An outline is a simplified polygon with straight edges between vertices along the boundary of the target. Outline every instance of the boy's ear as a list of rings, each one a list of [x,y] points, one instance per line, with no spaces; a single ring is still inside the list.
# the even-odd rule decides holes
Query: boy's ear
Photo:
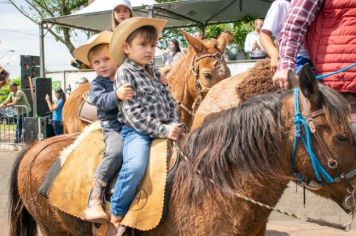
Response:
[[[128,54],[129,44],[126,42],[124,42],[122,46],[122,50],[123,50],[125,54]]]

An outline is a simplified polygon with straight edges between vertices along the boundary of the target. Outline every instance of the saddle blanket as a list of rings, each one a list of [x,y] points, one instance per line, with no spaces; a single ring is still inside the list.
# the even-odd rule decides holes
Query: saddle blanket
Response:
[[[64,212],[77,217],[81,218],[87,203],[90,190],[93,184],[94,173],[103,156],[104,146],[103,135],[99,123],[96,122],[86,128],[73,144],[67,148],[61,153],[60,157],[62,168],[54,180],[49,191],[48,198],[52,205]],[[149,161],[144,178],[138,190],[135,198],[122,222],[123,225],[143,231],[151,230],[157,226],[160,222],[162,217],[164,204],[164,197],[167,174],[167,159],[169,155],[168,148],[168,140],[164,139],[154,139],[151,145]]]

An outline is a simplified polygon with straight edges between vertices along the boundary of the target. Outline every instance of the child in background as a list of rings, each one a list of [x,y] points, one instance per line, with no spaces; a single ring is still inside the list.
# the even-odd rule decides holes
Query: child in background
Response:
[[[111,54],[118,64],[122,64],[117,72],[116,85],[128,83],[133,90],[134,95],[132,99],[120,103],[119,108],[119,120],[123,125],[121,133],[124,139],[123,162],[111,201],[111,223],[118,229],[121,222],[134,198],[137,189],[140,184],[146,170],[150,145],[153,138],[168,138],[174,140],[178,139],[182,131],[178,122],[178,118],[175,103],[167,87],[160,83],[159,74],[152,64],[155,53],[155,49],[158,37],[164,26],[167,21],[151,18],[137,17],[133,17],[121,23],[115,31],[111,41],[110,48]]]
[[[75,57],[85,64],[93,68],[98,76],[91,82],[89,96],[91,100],[97,107],[97,115],[103,131],[105,146],[105,150],[103,159],[100,163],[95,173],[95,183],[90,193],[87,206],[82,216],[86,220],[98,223],[104,223],[110,220],[103,209],[103,196],[105,188],[112,177],[118,172],[122,162],[122,156],[123,140],[120,134],[121,124],[117,119],[119,102],[124,100],[131,99],[133,94],[128,84],[124,84],[116,89],[114,88],[115,74],[117,69],[117,65],[110,55],[109,50],[109,44],[113,33],[109,31],[105,31],[93,36],[88,41],[88,43],[76,49],[74,53]]]
[[[112,14],[112,31],[114,31],[120,23],[129,18],[133,16],[132,8],[131,6],[131,2],[128,0],[120,0],[116,2],[115,1],[115,6],[113,7]]]

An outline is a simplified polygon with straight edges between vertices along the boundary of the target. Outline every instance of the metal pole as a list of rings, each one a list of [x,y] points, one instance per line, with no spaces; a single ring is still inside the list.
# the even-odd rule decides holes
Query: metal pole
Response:
[[[44,29],[43,25],[44,25],[42,21],[39,23],[40,31],[40,76],[41,78],[45,78],[45,62],[44,45]]]

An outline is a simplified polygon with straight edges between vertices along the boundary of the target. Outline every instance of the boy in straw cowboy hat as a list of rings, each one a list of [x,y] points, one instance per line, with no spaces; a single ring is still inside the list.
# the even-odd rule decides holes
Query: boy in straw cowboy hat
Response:
[[[124,139],[123,162],[111,201],[111,221],[115,227],[119,227],[120,223],[127,212],[143,177],[148,163],[148,156],[151,142],[153,138],[168,138],[174,140],[178,139],[182,131],[178,122],[178,117],[175,103],[167,87],[160,82],[160,75],[152,64],[153,59],[155,55],[155,49],[158,37],[167,21],[158,19],[141,17],[133,17],[122,22],[114,32],[110,46],[110,51],[113,58],[120,66],[116,75],[116,86],[123,84],[128,83],[133,90],[133,98],[119,104],[119,111],[118,119],[123,125],[121,132]]]
[[[104,31],[91,37],[86,44],[76,49],[74,53],[75,57],[85,64],[93,68],[98,76],[91,82],[89,96],[92,101],[97,107],[97,114],[103,131],[105,146],[105,150],[103,159],[100,163],[95,173],[95,183],[90,193],[88,203],[83,215],[84,219],[92,222],[103,223],[108,221],[109,219],[103,208],[103,196],[105,187],[111,178],[118,172],[122,162],[122,156],[123,140],[120,134],[121,124],[117,119],[118,107],[119,102],[124,100],[131,99],[133,94],[131,89],[128,83],[124,84],[116,89],[114,87],[115,74],[117,69],[117,64],[111,57],[109,51],[109,44],[113,33],[109,31]]]

